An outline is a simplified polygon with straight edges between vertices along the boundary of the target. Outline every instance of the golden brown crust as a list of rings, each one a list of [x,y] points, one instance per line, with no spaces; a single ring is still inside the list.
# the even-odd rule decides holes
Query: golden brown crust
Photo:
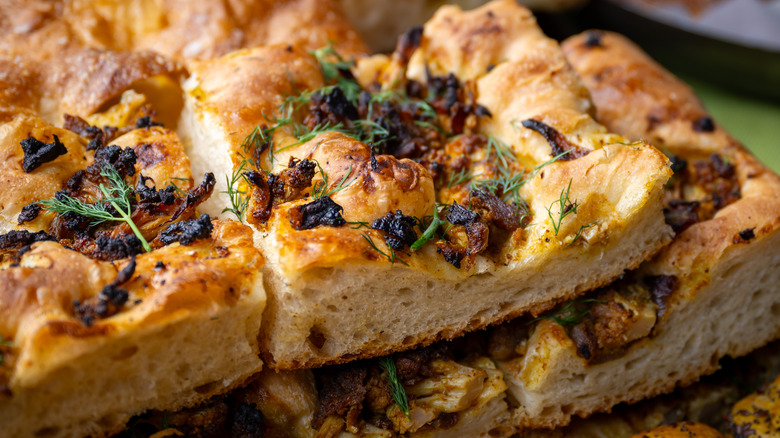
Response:
[[[567,40],[564,45],[575,69],[582,70],[585,83],[594,88],[594,100],[603,124],[625,131],[633,139],[656,137],[664,140],[659,145],[694,163],[716,153],[730,162],[741,193],[741,198],[715,212],[714,217],[694,224],[683,231],[653,259],[640,267],[635,274],[638,283],[659,276],[673,280],[666,291],[650,291],[660,311],[651,335],[628,344],[621,356],[598,363],[590,363],[578,350],[581,346],[559,325],[545,321],[537,327],[521,358],[503,364],[513,391],[523,407],[516,412],[519,425],[534,427],[553,427],[566,424],[573,415],[584,416],[599,410],[607,410],[616,403],[636,401],[648,396],[670,391],[677,385],[684,385],[716,370],[717,360],[725,355],[743,355],[778,336],[777,303],[774,298],[780,255],[776,249],[780,236],[780,202],[775,195],[780,188],[780,178],[764,167],[716,124],[705,123],[712,130],[700,132],[700,118],[707,114],[691,91],[625,39],[610,33],[598,33],[598,38],[586,33]],[[675,115],[655,126],[647,125],[648,115],[660,113]],[[615,383],[612,376],[619,373],[623,378]],[[685,102],[684,109],[676,108],[678,102]],[[674,99],[660,98],[674,94]]]
[[[630,438],[688,438],[692,437],[713,438],[723,438],[723,435],[716,430],[706,425],[700,423],[684,422],[680,422],[655,428],[651,430],[634,435]]]
[[[63,53],[90,47],[117,51],[152,50],[174,58],[210,58],[220,56],[237,49],[276,43],[298,44],[309,49],[316,49],[332,42],[345,54],[364,54],[367,49],[340,10],[337,4],[330,0],[248,1],[170,0],[155,2],[140,0],[124,2],[98,2],[90,0],[14,2],[0,11],[0,21],[9,31],[0,40],[0,50],[13,56],[24,55],[41,60],[55,59]]]
[[[216,60],[190,62],[192,75],[186,81],[187,109],[179,126],[188,126],[188,151],[196,169],[217,168],[228,177],[242,165],[277,174],[287,170],[291,159],[314,159],[328,176],[330,191],[343,182],[345,187],[329,196],[343,207],[343,218],[353,224],[297,229],[296,214],[309,202],[321,177],[318,172],[296,199],[285,199],[274,205],[268,217],[256,217],[256,242],[269,259],[267,277],[272,293],[263,331],[270,353],[267,359],[280,368],[308,367],[386,353],[449,338],[528,311],[541,312],[557,302],[603,284],[648,257],[670,237],[659,217],[659,197],[670,170],[663,154],[641,142],[626,146],[624,138],[610,133],[588,116],[587,94],[554,42],[543,36],[526,10],[510,2],[496,2],[476,11],[465,12],[451,8],[439,13],[424,31],[421,48],[413,52],[406,79],[427,81],[424,65],[437,66],[433,74],[462,73],[463,92],[491,113],[482,126],[465,122],[467,134],[482,131],[509,146],[517,160],[516,173],[546,164],[544,170],[533,173],[518,191],[533,218],[531,227],[511,227],[487,253],[461,262],[447,261],[432,243],[416,251],[389,249],[382,231],[370,229],[373,221],[397,210],[420,218],[431,216],[434,202],[468,202],[468,184],[435,192],[429,168],[380,152],[371,159],[370,147],[339,133],[325,133],[299,143],[294,122],[277,123],[276,117],[286,119],[279,107],[285,100],[326,85],[315,58],[296,47],[278,45],[236,52]],[[471,50],[493,52],[483,65],[497,55],[509,57],[489,72],[486,64],[473,71],[435,46],[452,40],[466,44],[462,33],[479,33],[474,26],[487,32]],[[398,53],[392,58],[382,57],[360,60],[354,71],[365,89],[390,88],[404,69]],[[557,147],[537,131],[515,124],[529,118],[555,131],[566,145],[579,151],[568,160],[548,163]],[[577,200],[578,214],[565,221],[551,219],[567,187],[571,202]],[[473,169],[476,176],[499,175],[483,143],[473,155],[483,162]],[[215,215],[232,204],[224,194],[204,206]],[[251,216],[269,197],[253,195],[246,216]],[[305,120],[315,112],[306,106],[295,117]],[[246,181],[235,186],[242,191],[256,190]],[[527,291],[517,294],[517,283],[529,286]],[[451,20],[471,26],[444,26]],[[445,295],[449,303],[446,310],[439,304]],[[226,179],[219,175],[217,191],[228,191],[218,185]],[[525,56],[518,48],[532,52]]]
[[[757,438],[768,438],[776,435],[780,427],[780,376],[765,387],[741,400],[734,405],[731,411],[731,427],[738,436],[749,436]]]
[[[211,236],[184,247],[177,243],[139,256],[132,261],[99,262],[52,242],[36,243],[22,255],[17,266],[5,266],[0,271],[0,311],[3,315],[0,333],[11,347],[4,347],[4,359],[0,367],[0,385],[5,388],[0,404],[0,414],[7,431],[16,437],[48,432],[53,436],[78,436],[101,433],[118,428],[133,415],[152,407],[171,409],[191,404],[237,385],[261,367],[256,336],[265,299],[258,280],[264,257],[253,247],[247,228],[235,222],[217,222]],[[127,292],[127,300],[112,314],[87,322],[80,313],[78,303],[94,303],[99,293],[133,263],[132,275],[117,285]],[[199,365],[183,352],[203,354],[210,349],[221,357],[200,359]],[[202,337],[195,341],[186,338],[196,333]],[[210,342],[224,342],[226,346],[206,345]]]

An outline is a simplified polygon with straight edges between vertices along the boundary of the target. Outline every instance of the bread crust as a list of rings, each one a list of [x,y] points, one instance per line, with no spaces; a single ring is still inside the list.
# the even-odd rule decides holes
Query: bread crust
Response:
[[[565,41],[564,50],[591,89],[603,123],[615,129],[625,129],[629,138],[647,138],[656,134],[670,152],[692,160],[717,152],[732,161],[741,190],[741,199],[717,211],[712,219],[696,223],[678,234],[673,242],[637,270],[637,278],[662,275],[676,278],[676,288],[670,293],[650,335],[629,344],[622,356],[591,365],[577,353],[577,348],[563,327],[548,321],[539,326],[529,340],[525,356],[503,364],[512,393],[521,402],[515,420],[520,426],[550,428],[566,424],[573,415],[584,416],[609,409],[618,402],[631,402],[672,390],[675,386],[687,384],[717,369],[718,360],[726,355],[737,356],[744,355],[778,336],[776,285],[780,255],[776,249],[780,236],[780,202],[775,195],[780,187],[780,178],[762,165],[715,123],[707,134],[695,130],[706,113],[690,90],[620,35],[598,32],[598,44],[593,44],[594,34],[582,34]],[[674,115],[650,126],[645,123],[650,115],[661,112]],[[655,99],[672,94],[675,99]],[[686,104],[677,109],[677,100]]]
[[[528,128],[513,129],[511,121],[534,117],[554,127],[589,154],[579,159],[552,163],[519,190],[539,224],[515,231],[495,257],[478,256],[473,264],[458,270],[437,255],[432,245],[414,253],[391,253],[378,230],[320,227],[309,230],[293,229],[288,212],[306,202],[301,200],[275,206],[266,226],[256,225],[256,244],[268,255],[267,288],[272,291],[264,326],[264,342],[268,349],[267,361],[280,369],[309,367],[390,353],[452,337],[529,311],[539,312],[564,299],[609,282],[627,268],[636,266],[669,240],[668,230],[660,219],[660,193],[669,173],[664,155],[645,144],[622,145],[625,139],[606,131],[586,114],[590,105],[585,90],[554,43],[542,35],[528,11],[510,2],[496,2],[470,13],[447,7],[425,27],[419,48],[411,56],[408,78],[418,78],[427,62],[433,74],[454,71],[464,81],[477,83],[478,102],[492,112],[484,132],[512,145],[519,161],[528,169],[550,159],[550,143]],[[311,91],[325,85],[315,59],[298,48],[278,45],[238,52],[217,60],[191,63],[192,76],[186,81],[187,107],[181,123],[195,171],[215,164],[212,151],[218,147],[221,162],[229,167],[220,172],[230,175],[247,156],[245,140],[255,127],[273,126],[274,112],[290,93]],[[290,158],[315,159],[329,176],[330,188],[340,181],[351,180],[349,187],[330,196],[344,208],[344,219],[369,223],[398,208],[408,215],[430,215],[434,201],[430,172],[413,162],[382,154],[375,157],[388,172],[371,172],[369,147],[341,134],[325,133],[297,146],[291,130],[276,129],[272,140],[279,149],[272,162],[267,149],[252,160],[275,173],[285,169]],[[582,205],[577,217],[554,234],[546,212],[570,182],[571,197]],[[397,59],[377,58],[358,62],[356,77],[388,85],[401,70]],[[218,215],[228,203],[225,194],[206,205],[207,211]],[[467,190],[451,196],[438,193],[441,201],[466,203]],[[455,60],[444,52],[468,51],[480,59]],[[518,48],[532,51],[536,69],[527,69],[530,61]],[[489,62],[498,62],[506,55],[508,59],[486,74]],[[583,232],[581,244],[572,245],[579,228]],[[470,35],[481,35],[480,29],[488,33],[469,44]],[[511,86],[523,76],[525,86]],[[326,340],[319,347],[313,338]],[[517,284],[528,285],[519,293]],[[446,295],[447,305],[438,304]]]
[[[13,30],[0,37],[0,50],[12,56],[23,56],[49,62],[65,53],[91,48],[120,52],[150,50],[176,59],[217,57],[238,49],[276,43],[297,44],[314,50],[333,41],[346,54],[355,55],[367,52],[367,48],[342,13],[338,5],[332,0],[289,0],[283,1],[251,0],[188,0],[97,2],[90,0],[51,1],[39,0],[9,0],[0,15],[0,23]]]

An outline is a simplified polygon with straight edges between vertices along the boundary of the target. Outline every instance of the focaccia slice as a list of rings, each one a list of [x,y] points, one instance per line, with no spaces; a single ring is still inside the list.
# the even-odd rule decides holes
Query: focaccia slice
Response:
[[[88,48],[124,52],[149,50],[177,59],[218,57],[237,49],[275,43],[297,44],[313,49],[330,42],[337,44],[340,50],[351,55],[367,52],[366,47],[343,14],[337,3],[331,0],[169,0],[154,1],[142,0],[118,1],[83,0],[8,0],[0,12],[0,21],[9,31],[0,37],[0,52],[5,52],[12,57],[21,56],[42,61],[57,62],[63,55]]]
[[[255,242],[267,257],[266,276],[271,293],[262,331],[269,362],[278,368],[309,367],[402,350],[483,327],[529,310],[539,312],[562,300],[607,283],[651,255],[671,237],[661,214],[661,193],[670,172],[665,156],[655,149],[610,133],[587,114],[591,109],[586,90],[566,62],[557,44],[542,34],[529,11],[506,0],[469,12],[444,7],[424,29],[405,36],[392,58],[381,56],[360,60],[355,68],[327,47],[313,55],[293,46],[273,46],[234,53],[220,59],[190,63],[184,115],[180,124],[195,171],[210,169],[219,175],[216,196],[203,206],[211,214],[235,215],[255,227]]]
[[[572,37],[564,43],[564,50],[593,93],[600,121],[632,138],[652,138],[672,155],[676,172],[666,191],[664,203],[667,222],[678,232],[674,241],[651,260],[613,285],[562,306],[529,325],[524,323],[496,330],[497,345],[509,344],[500,363],[507,376],[511,394],[519,401],[515,422],[521,427],[553,427],[567,424],[572,416],[607,410],[619,402],[631,402],[672,390],[675,386],[688,384],[717,369],[720,357],[743,355],[780,335],[778,280],[780,261],[780,200],[777,196],[780,180],[710,119],[693,92],[620,35],[594,32]]]
[[[164,433],[176,433],[172,429],[189,436],[209,434],[223,436],[238,435],[237,431],[254,431],[265,436],[282,436],[302,438],[329,437],[489,437],[509,436],[514,429],[509,424],[509,410],[505,397],[506,385],[494,362],[485,356],[484,340],[480,334],[392,356],[308,370],[265,370],[245,387],[234,391],[225,397],[216,397],[198,406],[167,414],[165,423],[161,412],[151,412],[139,418],[131,427],[153,431],[168,428]],[[256,416],[244,415],[255,409],[263,413]],[[404,399],[399,399],[399,385],[403,386]]]
[[[108,435],[121,429],[128,419],[148,409],[178,409],[238,386],[262,368],[258,335],[266,299],[262,284],[263,257],[253,244],[249,228],[235,221],[213,221],[195,209],[213,191],[214,175],[206,174],[201,184],[194,184],[187,157],[175,133],[158,125],[145,113],[142,98],[132,92],[115,107],[90,117],[101,129],[76,116],[66,115],[65,129],[54,127],[29,110],[7,113],[0,129],[0,167],[5,189],[0,194],[0,422],[7,436],[75,437]],[[127,213],[131,221],[114,220]],[[98,224],[97,218],[113,217]]]

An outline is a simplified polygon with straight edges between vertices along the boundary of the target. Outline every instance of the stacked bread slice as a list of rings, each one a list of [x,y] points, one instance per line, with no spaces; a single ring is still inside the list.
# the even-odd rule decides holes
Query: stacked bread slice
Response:
[[[9,186],[0,196],[0,370],[0,436],[75,436],[115,434],[135,414],[128,433],[160,428],[192,436],[504,436],[566,425],[572,419],[664,392],[715,370],[721,356],[745,354],[778,336],[778,178],[711,120],[690,90],[619,35],[589,32],[559,45],[542,33],[530,12],[510,0],[494,1],[471,11],[443,6],[425,26],[403,34],[393,55],[370,55],[333,2],[327,0],[255,1],[65,2],[55,8],[29,5],[4,14],[32,25],[4,37],[0,65],[8,67],[0,94],[0,178]],[[67,62],[49,69],[57,50]]]

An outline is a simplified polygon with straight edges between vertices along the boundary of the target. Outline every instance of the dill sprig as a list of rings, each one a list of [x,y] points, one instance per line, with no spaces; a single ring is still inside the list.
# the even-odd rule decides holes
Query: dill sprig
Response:
[[[232,212],[241,222],[249,202],[249,197],[248,193],[239,189],[239,185],[242,180],[248,183],[244,174],[244,171],[249,161],[245,159],[240,164],[238,168],[236,168],[230,176],[226,175],[227,190],[220,192],[228,194],[231,203],[231,207],[225,207],[221,212]]]
[[[346,223],[348,226],[349,224],[351,229],[371,228],[369,222],[361,221],[357,221],[351,222],[347,221]]]
[[[554,201],[547,210],[554,229],[554,235],[557,236],[561,227],[563,219],[568,215],[577,213],[578,205],[577,201],[570,201],[570,190],[573,179],[570,179],[567,187],[561,191],[559,199]],[[557,202],[560,206],[557,219],[553,215],[552,208]]]
[[[389,355],[378,359],[379,364],[386,374],[386,377],[390,386],[392,398],[394,402],[406,416],[410,419],[410,416],[408,400],[406,392],[398,378],[397,371],[394,361]]]
[[[473,176],[471,170],[464,167],[458,172],[450,175],[447,183],[447,187],[450,188],[457,185],[464,183],[470,180]]]
[[[569,302],[563,307],[549,314],[537,317],[528,322],[526,325],[531,325],[541,320],[546,319],[551,320],[563,327],[567,334],[570,334],[570,328],[579,324],[582,322],[583,318],[591,312],[590,308],[583,310],[577,310],[576,305],[578,304],[593,303],[603,303],[606,301],[590,298],[583,298],[581,299],[576,299]]]
[[[333,189],[327,190],[328,186],[328,177],[327,173],[315,159],[315,163],[323,181],[316,182],[312,190],[312,199],[318,199],[326,196],[330,196],[342,190],[352,184],[358,177],[355,177],[348,181],[347,180],[352,172],[353,166],[351,163],[347,172],[340,181]]]
[[[435,205],[431,222],[428,227],[424,230],[423,234],[410,246],[411,250],[416,251],[420,249],[428,242],[434,239],[437,231],[440,226],[447,222],[441,219],[440,218],[438,209],[440,205]],[[418,225],[422,230],[422,221],[419,221]]]
[[[488,136],[488,141],[486,147],[486,159],[491,160],[491,155],[495,155],[496,159],[500,161],[500,167],[498,168],[508,169],[509,165],[509,161],[513,161],[517,162],[517,157],[509,146],[499,139],[493,136]]]
[[[373,240],[372,237],[365,232],[360,235],[368,242],[372,249],[386,258],[393,264],[397,261],[407,266],[409,266],[407,262],[400,258],[398,258],[395,252],[392,248],[388,246],[389,254],[379,249]]]
[[[125,222],[140,241],[146,253],[151,251],[149,244],[132,219],[132,202],[135,200],[133,190],[113,166],[106,164],[99,174],[108,180],[108,186],[102,183],[97,186],[104,197],[100,201],[90,204],[64,194],[49,200],[44,200],[40,202],[47,210],[59,214],[64,214],[70,212],[92,219],[91,225],[95,226],[107,221],[118,221]],[[119,216],[117,217],[109,211],[107,204],[110,204]]]
[[[580,226],[580,227],[574,236],[574,237],[572,241],[569,245],[570,246],[574,245],[574,244],[581,236],[582,232],[586,229],[591,227],[597,223],[599,221],[593,221],[593,222]]]

